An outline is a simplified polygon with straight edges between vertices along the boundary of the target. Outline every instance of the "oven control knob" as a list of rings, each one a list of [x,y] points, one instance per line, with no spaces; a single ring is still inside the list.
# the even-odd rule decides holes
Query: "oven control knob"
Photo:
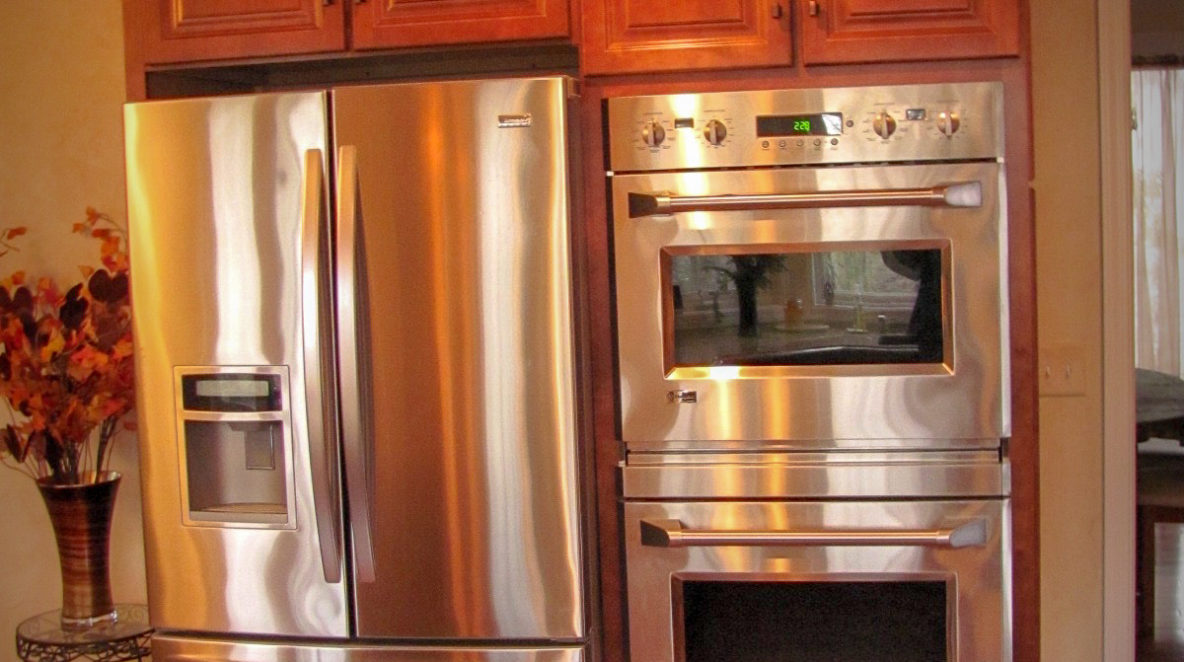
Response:
[[[713,119],[708,121],[704,127],[703,134],[708,143],[719,146],[727,136],[727,128],[721,121]]]
[[[882,111],[876,114],[873,120],[873,131],[882,138],[886,139],[893,135],[897,127],[896,121],[888,112]]]
[[[646,123],[642,130],[642,141],[647,145],[651,147],[657,147],[663,143],[665,139],[665,128],[657,121],[651,121]]]
[[[937,125],[942,134],[946,135],[947,137],[951,136],[959,130],[960,126],[960,119],[958,113],[951,111],[941,111],[938,115]]]

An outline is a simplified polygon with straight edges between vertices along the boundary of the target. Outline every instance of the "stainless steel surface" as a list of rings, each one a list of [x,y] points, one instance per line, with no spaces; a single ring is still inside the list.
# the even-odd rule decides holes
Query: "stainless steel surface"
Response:
[[[1003,157],[1003,110],[1002,84],[991,82],[924,85],[733,92],[727,93],[670,95],[609,99],[608,106],[610,169],[616,172],[783,165],[998,159]],[[844,121],[838,135],[757,136],[757,117],[800,115],[841,112]],[[705,130],[713,120],[727,132],[718,145],[711,141]],[[922,111],[923,119],[907,119],[909,110]]]
[[[341,423],[352,541],[354,578],[359,582],[375,581],[373,527],[373,513],[375,489],[374,459],[373,396],[369,387],[374,359],[369,342],[370,312],[366,289],[368,276],[361,217],[356,146],[342,144],[338,150],[337,175],[336,308],[338,327],[337,343],[340,363]],[[387,378],[398,379],[396,372]]]
[[[934,603],[948,634],[925,634],[953,660],[1005,662],[1011,660],[1009,469],[1000,440],[1010,434],[1007,250],[1001,87],[998,83],[954,84],[613,98],[608,104],[621,431],[627,452],[622,474],[631,659],[670,662],[690,656],[690,640],[691,586],[712,581],[731,610],[745,586],[785,586],[874,582],[937,582]],[[813,256],[914,251],[925,256],[931,276],[895,304],[881,303],[878,340],[888,340],[888,315],[928,313],[929,336],[920,336],[908,320],[910,342],[931,343],[925,354],[906,355],[869,340],[861,279],[849,303],[836,303],[834,278],[823,289]],[[780,262],[787,275],[760,306],[784,308],[785,323],[757,327],[754,312],[736,330],[726,331],[718,297],[725,288],[685,275],[703,269],[729,274],[740,291],[739,260],[731,272],[712,261],[722,257],[786,257]],[[765,333],[810,333],[802,303],[809,296],[824,340],[764,341]],[[744,626],[763,633],[785,628],[780,619],[763,625],[746,611]],[[685,297],[689,288],[714,317],[701,322]],[[897,290],[871,290],[886,302]]]
[[[983,546],[986,541],[986,522],[981,518],[952,527],[916,530],[902,529],[871,529],[771,530],[689,530],[678,520],[658,520],[642,519],[640,523],[642,545],[661,547],[752,546],[924,546],[958,548],[969,546]]]
[[[152,659],[156,662],[583,662],[587,659],[583,648],[576,646],[531,647],[510,645],[498,647],[454,646],[377,645],[312,643],[304,645],[297,643],[234,642],[165,635],[155,635],[152,641]]]
[[[227,644],[209,654],[327,658],[557,662],[582,659],[586,632],[576,447],[577,437],[566,148],[567,80],[555,78],[346,88],[324,93],[267,95],[135,104],[126,110],[137,343],[149,593],[155,627],[166,643],[176,631],[289,645]],[[217,503],[221,525],[185,526],[178,482],[177,404],[173,365],[242,372],[266,365],[287,371],[284,411],[253,414],[181,413],[199,423],[262,421],[261,447],[246,465],[265,469],[283,424],[292,493],[260,517],[287,517],[289,530],[247,528],[232,504]],[[337,232],[330,234],[325,168],[335,166]],[[401,646],[351,646],[351,634],[375,642],[398,639]],[[349,491],[350,531],[343,531],[341,489]],[[333,151],[326,122],[334,119]],[[268,510],[259,496],[248,507]]]
[[[1009,368],[1006,269],[1006,217],[1001,190],[1002,170],[993,162],[978,163],[641,174],[613,177],[614,244],[622,433],[626,443],[697,443],[699,448],[723,448],[730,442],[765,441],[802,448],[842,447],[860,439],[873,448],[889,442],[897,448],[956,448],[1010,435]],[[671,363],[661,312],[670,305],[659,266],[669,252],[706,250],[714,246],[740,247],[747,251],[931,248],[943,250],[943,316],[948,340],[941,363],[896,365],[744,366],[676,366]],[[808,192],[919,189],[945,186],[951,182],[974,182],[982,187],[981,207],[890,207],[763,211],[691,212],[646,219],[629,219],[629,195],[638,192],[671,191],[675,195],[720,196],[737,191],[759,196],[784,191]],[[697,391],[695,404],[671,403],[668,396],[671,391]]]
[[[128,198],[135,312],[137,396],[148,590],[153,625],[159,629],[337,637],[349,634],[345,584],[326,581],[314,512],[307,405],[303,396],[289,399],[295,529],[282,530],[184,525],[178,474],[180,466],[173,366],[289,366],[289,393],[302,394],[308,390],[304,363],[300,223],[306,152],[327,149],[326,94],[296,93],[135,104],[125,109]]]
[[[314,149],[305,153],[303,204],[301,212],[302,259],[301,266],[303,316],[302,325],[304,353],[304,364],[307,368],[305,398],[307,408],[310,458],[316,521],[323,573],[326,582],[340,582],[343,550],[342,511],[340,498],[338,425],[336,397],[335,347],[333,337],[330,261],[331,234],[326,205],[325,165],[322,151]]]
[[[629,214],[631,218],[697,211],[748,211],[790,209],[853,207],[920,206],[980,207],[982,203],[981,186],[977,181],[919,189],[876,190],[872,191],[832,191],[754,195],[732,193],[712,196],[675,196],[659,194],[630,193],[628,197]]]
[[[1009,662],[1011,658],[1010,524],[1007,500],[969,500],[965,501],[894,501],[625,503],[625,534],[631,659],[652,662],[678,661],[673,630],[679,626],[675,586],[682,581],[702,580],[747,582],[944,581],[949,585],[950,660]],[[986,544],[952,548],[887,544],[880,546],[848,546],[823,544],[816,546],[746,546],[727,544],[706,547],[670,548],[647,546],[642,543],[642,521],[678,520],[687,528],[715,530],[803,530],[818,531],[889,527],[913,530],[946,529],[980,521],[986,525]]]
[[[767,498],[796,499],[851,498],[869,499],[999,497],[1010,493],[1010,473],[1008,463],[1000,461],[998,450],[979,451],[899,452],[762,453],[758,452],[706,453],[631,453],[622,471],[622,488],[625,499],[744,499]]]
[[[372,517],[375,581],[356,584],[357,632],[363,637],[579,640],[585,633],[576,455],[577,414],[575,407],[565,86],[563,79],[342,88],[334,91],[335,143],[356,147],[362,256],[366,268],[357,293],[370,303],[369,329],[358,333],[369,346],[371,399],[374,494]],[[530,114],[531,126],[499,127],[499,116]]]

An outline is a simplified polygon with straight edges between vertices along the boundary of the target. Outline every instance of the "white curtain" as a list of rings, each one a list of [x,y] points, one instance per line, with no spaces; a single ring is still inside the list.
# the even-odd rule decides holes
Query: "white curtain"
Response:
[[[1184,376],[1184,319],[1184,291],[1181,287],[1181,273],[1184,268],[1184,156],[1184,68],[1168,69],[1140,69],[1132,72],[1132,96],[1135,126],[1132,136],[1135,272],[1135,309],[1136,367]]]

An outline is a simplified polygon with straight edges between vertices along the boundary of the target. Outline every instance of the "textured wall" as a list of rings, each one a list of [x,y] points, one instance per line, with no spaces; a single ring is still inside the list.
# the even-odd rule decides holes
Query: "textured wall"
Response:
[[[1103,656],[1103,556],[1102,333],[1101,233],[1097,26],[1097,0],[1032,1],[1031,6],[1033,119],[1036,216],[1038,341],[1042,364],[1062,369],[1069,362],[1080,376],[1077,387],[1054,390],[1041,383],[1040,416],[1041,650],[1044,661],[1102,662]]]
[[[20,240],[21,251],[0,258],[0,272],[5,275],[18,268],[71,283],[79,280],[78,264],[97,264],[97,243],[69,233],[73,222],[83,219],[86,206],[96,207],[123,222],[125,211],[121,107],[124,97],[121,0],[3,0],[0,4],[0,227],[26,225],[31,232]],[[13,630],[22,618],[60,606],[60,583],[52,531],[35,485],[21,473],[0,468],[0,661],[16,660]],[[117,502],[112,545],[114,598],[119,602],[145,602],[138,466],[134,436],[126,432],[120,434],[112,467],[125,474]]]

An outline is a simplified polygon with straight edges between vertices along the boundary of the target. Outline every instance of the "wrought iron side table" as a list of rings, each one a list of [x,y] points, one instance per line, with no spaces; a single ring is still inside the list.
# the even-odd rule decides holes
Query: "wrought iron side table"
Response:
[[[147,606],[121,604],[116,606],[117,616],[116,621],[101,623],[83,630],[63,630],[60,621],[60,610],[50,611],[27,619],[18,626],[16,633],[16,647],[19,658],[26,662],[66,662],[74,660],[89,660],[95,662],[116,662],[128,660],[143,660],[150,657],[150,636],[153,630],[149,624]]]

